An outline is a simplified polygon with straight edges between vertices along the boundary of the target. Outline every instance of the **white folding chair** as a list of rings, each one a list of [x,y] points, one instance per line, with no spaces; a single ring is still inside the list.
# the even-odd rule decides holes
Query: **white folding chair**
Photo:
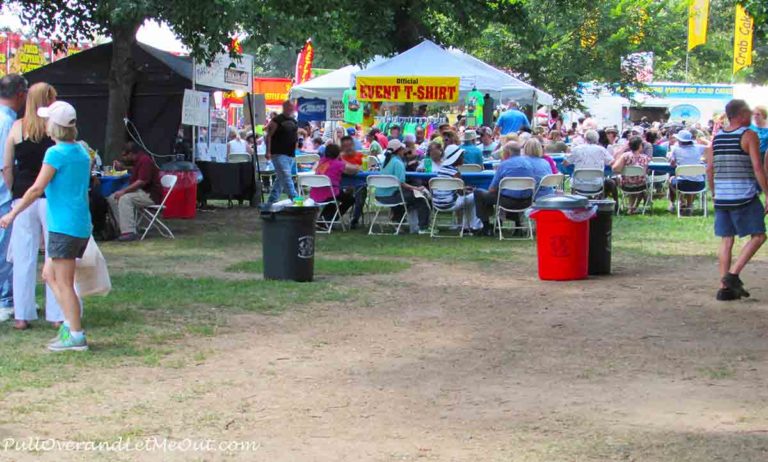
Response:
[[[252,161],[250,154],[245,153],[242,153],[238,154],[229,154],[228,159],[228,163],[248,163]]]
[[[604,191],[605,171],[600,169],[575,169],[571,181],[571,192],[591,199],[599,199],[603,197]]]
[[[320,160],[320,155],[312,153],[307,154],[300,154],[295,157],[296,167],[297,165],[297,170],[301,170],[308,171],[306,170],[314,171],[316,167]]]
[[[535,197],[538,197],[539,192],[542,188],[549,187],[555,188],[555,194],[562,193],[564,190],[565,175],[561,174],[550,174],[544,176],[541,180],[536,191]]]
[[[455,237],[462,238],[464,234],[464,227],[460,225],[460,230],[458,236],[438,236],[439,232],[438,217],[440,213],[450,213],[452,217],[455,211],[453,204],[448,208],[441,208],[435,201],[435,193],[449,193],[458,194],[459,191],[464,191],[465,186],[463,180],[456,178],[435,177],[429,180],[429,188],[432,193],[432,207],[434,211],[430,233],[430,237]],[[455,221],[450,224],[454,225]],[[435,233],[437,228],[438,234]]]
[[[368,156],[368,170],[371,171],[378,171],[381,169],[381,165],[379,159],[375,156]]]
[[[390,175],[371,175],[367,177],[366,182],[369,189],[369,193],[368,197],[372,199],[371,207],[375,210],[374,217],[372,218],[368,235],[388,235],[383,232],[385,226],[391,226],[395,227],[394,235],[398,234],[408,215],[408,211],[400,182],[397,177]],[[393,204],[386,204],[379,201],[375,193],[377,188],[396,188],[400,198],[400,202]],[[387,214],[387,220],[383,222],[377,221],[382,210],[386,210],[391,213],[392,209],[401,205],[404,210],[401,218],[399,222],[392,221]],[[380,232],[374,233],[374,227],[378,225]]]
[[[649,187],[649,182],[645,167],[628,165],[624,167],[621,173],[621,180],[619,188],[622,196],[622,200],[619,209],[619,214],[622,209],[628,209],[630,200],[635,197],[642,197],[642,201],[640,202],[641,214],[645,214],[647,206],[653,191]],[[628,178],[643,178],[642,188],[638,189],[628,189],[623,185],[623,181]]]
[[[666,197],[668,191],[668,187],[670,175],[666,173],[662,174],[658,174],[654,171],[651,171],[650,180],[650,188],[652,193],[650,199],[649,205],[652,206],[653,198],[662,198]]]
[[[263,189],[265,194],[269,194],[274,183],[275,172],[273,166],[271,166],[269,161],[266,159],[266,155],[262,154],[258,154],[257,157],[258,166],[258,170],[254,166],[255,175],[260,176],[259,181],[261,181]],[[270,187],[265,187],[268,183]]]
[[[671,162],[665,157],[652,157],[651,162],[654,163],[659,163],[668,164]]]
[[[482,172],[484,169],[482,165],[474,164],[465,164],[458,167],[458,171],[461,173],[475,173]]]
[[[697,191],[687,192],[680,191],[679,186],[676,190],[677,197],[676,202],[677,213],[678,219],[682,217],[681,212],[681,208],[683,196],[690,196],[699,197],[704,217],[708,217],[707,200],[707,189],[706,182],[705,180],[703,188]],[[679,185],[680,178],[681,176],[694,177],[705,177],[706,173],[706,167],[703,165],[685,165],[676,167],[675,175]]]
[[[162,236],[171,239],[175,239],[172,232],[162,221],[159,216],[165,208],[165,204],[175,187],[178,179],[175,175],[168,174],[161,177],[161,184],[167,191],[160,204],[147,206],[142,208],[138,211],[139,215],[138,221],[140,226],[145,221],[149,221],[142,235],[140,240],[144,240],[150,230],[155,227]]]
[[[325,175],[311,174],[299,175],[298,181],[300,190],[306,191],[308,197],[310,189],[319,188],[328,188],[331,193],[332,200],[323,202],[316,203],[319,207],[316,222],[318,224],[325,225],[326,230],[319,230],[316,232],[330,234],[334,225],[339,222],[343,231],[347,230],[340,209],[341,204],[338,201],[333,190],[332,183],[329,177]],[[332,204],[337,208],[330,222],[324,218],[322,213],[325,207]]]
[[[536,182],[534,178],[526,177],[508,177],[502,179],[499,184],[498,190],[494,228],[494,232],[498,231],[500,241],[505,239],[503,233],[502,213],[520,213],[521,225],[513,225],[506,228],[513,231],[520,229],[527,230],[528,234],[527,239],[533,239],[533,228],[532,221],[527,217],[525,213],[531,206],[520,209],[508,209],[501,206],[502,191],[524,192],[529,191],[531,196],[531,202],[533,202],[536,186]],[[526,220],[526,224],[522,224],[522,220]],[[506,238],[510,240],[515,238]]]

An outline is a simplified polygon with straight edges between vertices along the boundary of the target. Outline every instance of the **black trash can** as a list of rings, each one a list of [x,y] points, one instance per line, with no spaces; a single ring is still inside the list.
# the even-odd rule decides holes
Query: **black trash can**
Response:
[[[597,206],[597,213],[590,223],[589,248],[589,260],[588,271],[589,275],[607,275],[611,273],[612,237],[612,221],[615,204],[614,200],[596,200],[589,203]]]
[[[277,211],[266,209],[261,211],[262,224],[263,272],[264,278],[268,280],[291,280],[299,282],[309,282],[313,280],[314,267],[316,207],[298,207],[290,206]]]

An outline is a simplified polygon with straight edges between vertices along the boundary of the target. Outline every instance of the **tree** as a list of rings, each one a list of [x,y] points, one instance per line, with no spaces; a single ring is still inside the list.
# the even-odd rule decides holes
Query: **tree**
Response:
[[[753,41],[755,48],[755,53],[753,65],[753,73],[750,80],[757,83],[768,83],[768,3],[764,0],[746,0],[741,2],[749,12],[755,19],[755,35]]]

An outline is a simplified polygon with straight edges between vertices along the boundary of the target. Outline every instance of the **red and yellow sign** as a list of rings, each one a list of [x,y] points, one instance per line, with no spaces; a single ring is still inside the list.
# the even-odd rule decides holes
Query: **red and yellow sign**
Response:
[[[458,101],[459,95],[459,77],[368,77],[358,76],[356,80],[358,101],[410,102],[436,102],[453,103]]]
[[[292,85],[291,79],[283,78],[258,78],[254,78],[253,87],[253,94],[265,94],[265,103],[268,105],[279,105],[288,99],[290,89]]]
[[[19,36],[12,36],[10,41],[9,66],[9,73],[25,73],[46,65],[50,63],[51,51],[51,45],[47,42],[41,42],[29,40],[25,40]]]
[[[295,82],[297,85],[305,82],[311,79],[312,75],[312,67],[314,56],[314,47],[310,38],[308,39],[305,44],[302,50],[298,55],[295,73]]]

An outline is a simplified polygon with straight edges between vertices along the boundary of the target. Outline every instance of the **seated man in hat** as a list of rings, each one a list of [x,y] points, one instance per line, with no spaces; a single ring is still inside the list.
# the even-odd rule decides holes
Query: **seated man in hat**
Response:
[[[483,166],[483,152],[481,148],[476,145],[477,134],[475,130],[465,130],[463,138],[463,142],[461,146],[464,152],[463,158],[465,164],[473,164]]]
[[[137,145],[132,142],[127,142],[121,157],[124,163],[131,167],[131,175],[129,185],[108,197],[108,201],[119,226],[121,234],[117,240],[122,241],[134,241],[138,239],[136,217],[136,210],[157,204],[162,200],[162,187],[160,182],[159,171],[152,158]]]
[[[464,229],[474,233],[482,230],[482,222],[477,218],[474,203],[474,194],[467,191],[432,191],[432,198],[433,206],[441,211],[462,211],[462,226]],[[457,170],[463,163],[464,150],[460,147],[455,145],[451,145],[446,148],[443,158],[437,166],[437,177],[452,178],[461,178],[461,173]]]
[[[672,167],[691,165],[704,165],[702,158],[708,146],[695,144],[692,133],[687,130],[682,130],[673,136],[678,142],[677,146],[672,147],[668,155],[668,158]],[[683,192],[698,191],[702,190],[705,185],[705,178],[703,174],[699,176],[684,176],[678,177],[674,176],[670,177],[669,192],[670,205],[669,210],[671,212],[675,210],[676,194],[678,190]],[[689,209],[695,196],[691,195],[685,195],[685,204],[681,207],[684,209]]]

